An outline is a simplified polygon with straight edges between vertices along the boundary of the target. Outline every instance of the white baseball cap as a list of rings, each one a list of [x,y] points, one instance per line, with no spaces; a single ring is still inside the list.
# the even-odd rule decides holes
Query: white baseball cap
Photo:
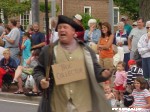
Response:
[[[82,16],[78,14],[77,13],[74,17],[78,20],[81,21],[82,20]]]

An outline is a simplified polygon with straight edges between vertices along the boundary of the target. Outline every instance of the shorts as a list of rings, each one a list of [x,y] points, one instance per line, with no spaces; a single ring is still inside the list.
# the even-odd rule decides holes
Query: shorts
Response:
[[[123,86],[123,84],[118,86],[115,85],[114,89],[120,91],[124,91],[125,89]]]
[[[23,81],[24,80],[27,78],[27,74],[23,73],[22,73],[21,77]]]

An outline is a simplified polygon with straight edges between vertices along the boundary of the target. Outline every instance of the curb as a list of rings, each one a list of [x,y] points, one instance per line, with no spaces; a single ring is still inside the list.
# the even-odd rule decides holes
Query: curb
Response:
[[[39,103],[39,102],[41,98],[40,96],[26,96],[23,94],[16,94],[5,92],[0,92],[0,98],[11,99],[20,100],[29,101],[27,102],[32,102]]]

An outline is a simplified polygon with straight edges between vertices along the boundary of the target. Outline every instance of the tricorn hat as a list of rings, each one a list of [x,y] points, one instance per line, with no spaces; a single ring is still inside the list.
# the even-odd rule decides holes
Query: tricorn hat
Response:
[[[68,24],[75,29],[76,32],[80,31],[84,31],[83,30],[82,26],[78,25],[74,20],[68,17],[63,15],[59,15],[58,18],[57,26],[56,27],[56,31],[58,31],[58,25],[60,24],[64,24],[62,23]]]

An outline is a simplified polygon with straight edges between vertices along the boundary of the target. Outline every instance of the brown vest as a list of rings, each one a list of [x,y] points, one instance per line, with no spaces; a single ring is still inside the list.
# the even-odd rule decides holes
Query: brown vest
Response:
[[[92,110],[91,94],[90,89],[88,74],[87,73],[87,78],[84,80],[77,81],[62,85],[57,86],[55,85],[54,84],[54,89],[53,91],[51,104],[52,110],[52,112],[67,112],[67,104],[70,99],[72,100],[73,105],[77,108],[77,112],[91,112]],[[56,54],[56,64],[57,64],[73,60],[77,60],[79,59],[85,61],[83,51],[81,47],[82,46],[78,46],[74,51],[70,53],[62,48],[59,43],[58,46],[57,45],[55,49],[54,47]]]

